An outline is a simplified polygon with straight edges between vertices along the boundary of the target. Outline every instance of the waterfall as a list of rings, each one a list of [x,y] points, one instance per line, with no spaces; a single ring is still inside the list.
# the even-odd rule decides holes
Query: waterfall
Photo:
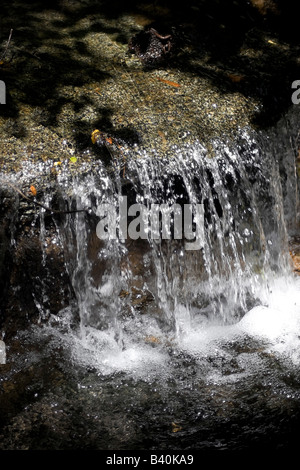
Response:
[[[273,280],[281,276],[288,280],[292,274],[288,249],[289,234],[297,224],[297,193],[295,171],[295,143],[287,136],[278,144],[277,133],[282,133],[282,127],[267,135],[247,129],[241,130],[237,140],[213,141],[210,151],[197,142],[184,148],[176,146],[172,157],[164,158],[155,153],[151,155],[142,149],[138,158],[128,158],[125,169],[107,167],[100,161],[96,172],[73,180],[71,198],[63,193],[62,198],[78,209],[89,208],[86,212],[67,215],[58,229],[65,248],[67,267],[76,297],[80,320],[80,338],[87,345],[108,341],[113,349],[125,351],[128,332],[137,339],[142,335],[156,339],[160,333],[179,339],[192,331],[199,319],[223,325],[232,325],[240,321],[247,312],[256,306],[268,304],[268,297]],[[193,250],[193,244],[186,237],[182,226],[179,231],[182,237],[175,237],[176,208],[195,207],[202,207],[200,224],[201,244]],[[129,237],[131,222],[137,236]],[[125,214],[120,212],[126,198]],[[160,216],[153,212],[153,207],[160,210]],[[153,216],[158,224],[153,229]],[[191,228],[195,229],[195,213]],[[144,231],[140,228],[145,222]]]

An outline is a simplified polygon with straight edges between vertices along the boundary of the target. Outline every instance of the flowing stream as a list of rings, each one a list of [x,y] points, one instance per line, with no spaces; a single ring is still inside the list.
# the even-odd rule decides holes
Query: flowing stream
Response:
[[[141,152],[140,158],[127,161],[125,172],[109,170],[99,162],[98,172],[72,180],[72,197],[66,193],[70,183],[63,171],[58,178],[62,203],[79,209],[88,208],[87,212],[68,214],[57,220],[58,241],[64,248],[66,267],[70,277],[76,300],[42,327],[33,328],[33,334],[45,347],[45,356],[54,358],[72,383],[58,392],[49,392],[48,401],[57,412],[65,413],[66,406],[77,410],[78,416],[71,425],[75,438],[61,439],[61,445],[48,433],[46,447],[114,449],[206,449],[272,448],[289,446],[296,438],[299,413],[299,385],[300,279],[293,274],[288,246],[289,238],[296,232],[298,195],[295,161],[296,133],[291,133],[292,124],[285,118],[273,132],[261,134],[242,129],[237,143],[215,141],[213,158],[198,142],[187,148],[175,147],[173,159],[164,159]],[[155,204],[164,211],[174,204],[202,204],[201,247],[187,249],[191,240],[175,238],[172,226],[165,238],[148,229],[143,239],[115,238],[104,240],[99,237],[99,209],[106,203],[111,213],[126,198],[128,208],[138,203],[148,210]],[[43,218],[41,218],[41,239],[43,243]],[[118,224],[122,214],[116,211]]]

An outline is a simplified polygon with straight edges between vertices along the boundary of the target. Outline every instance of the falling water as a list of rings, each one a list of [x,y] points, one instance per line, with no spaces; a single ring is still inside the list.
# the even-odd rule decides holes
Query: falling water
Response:
[[[131,360],[151,356],[151,363],[158,361],[152,344],[171,341],[183,345],[191,335],[201,341],[204,325],[223,325],[222,335],[227,334],[229,326],[238,324],[248,312],[260,306],[268,307],[275,283],[282,278],[286,284],[293,283],[288,249],[288,233],[296,226],[297,196],[294,147],[289,139],[278,149],[276,136],[263,136],[252,131],[241,130],[238,142],[215,141],[209,152],[197,142],[187,147],[174,147],[173,157],[167,159],[141,151],[139,158],[128,159],[125,172],[106,168],[101,162],[96,173],[73,180],[73,195],[69,202],[79,210],[88,207],[87,211],[68,215],[58,227],[66,255],[66,264],[76,296],[80,327],[75,340],[75,355],[80,362],[84,356],[83,348],[88,356],[92,352],[92,360],[101,367],[111,361],[112,367],[127,368]],[[127,197],[127,206],[138,203],[150,210],[155,203],[162,208],[169,208],[176,204],[201,204],[204,209],[201,249],[186,249],[189,240],[159,237],[153,240],[150,229],[146,240],[117,237],[112,239],[102,240],[97,235],[97,224],[99,220],[99,207],[105,203],[116,209],[120,221],[120,199]],[[148,339],[152,345],[145,350]],[[286,184],[286,174],[290,183]]]

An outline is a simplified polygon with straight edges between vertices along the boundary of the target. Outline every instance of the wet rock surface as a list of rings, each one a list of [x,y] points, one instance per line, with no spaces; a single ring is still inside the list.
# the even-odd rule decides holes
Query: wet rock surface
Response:
[[[157,7],[145,4],[139,7],[101,4],[90,2],[67,2],[45,3],[4,3],[1,24],[1,42],[4,51],[11,28],[13,32],[8,49],[0,67],[1,79],[5,81],[7,92],[7,105],[1,107],[1,166],[5,172],[21,170],[23,161],[36,165],[43,162],[68,161],[74,154],[78,159],[77,172],[83,162],[90,162],[100,156],[89,139],[93,130],[98,129],[121,142],[128,151],[130,158],[145,150],[159,156],[172,155],[174,146],[199,140],[206,146],[215,138],[234,137],[238,129],[250,125],[270,126],[291,104],[291,82],[296,79],[299,68],[297,42],[267,22],[256,11],[242,4],[240,8],[228,2],[223,6],[217,1],[197,6],[190,2],[180,13],[166,2],[165,6]],[[147,71],[136,55],[128,53],[128,45],[133,38],[145,31],[158,31],[159,35],[168,37],[172,28],[176,28],[176,35],[182,39],[174,58]],[[159,41],[169,41],[149,33]],[[157,30],[151,26],[158,24]]]
[[[300,241],[299,237],[293,237],[290,241],[290,245],[289,243],[290,249],[290,253],[292,260],[294,272],[295,271],[299,276],[300,272]]]

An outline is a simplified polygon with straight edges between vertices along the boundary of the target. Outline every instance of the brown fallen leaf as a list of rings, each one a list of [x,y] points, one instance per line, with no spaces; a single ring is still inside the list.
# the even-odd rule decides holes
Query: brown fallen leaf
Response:
[[[155,343],[159,344],[161,342],[160,339],[152,335],[148,335],[150,336],[146,336],[145,341],[149,343]]]
[[[36,186],[31,185],[30,187],[30,191],[35,197],[37,195],[37,191],[35,187]]]
[[[290,253],[292,260],[294,271],[295,273],[299,273],[300,275],[300,255],[299,253],[295,253],[290,251]]]
[[[228,73],[227,76],[233,83],[238,83],[242,81],[243,79],[244,81],[245,76],[241,74]]]
[[[171,423],[172,427],[172,432],[175,433],[183,429],[182,428],[182,427],[176,423],[174,422]]]
[[[181,86],[181,85],[175,82],[171,81],[158,77],[156,77],[158,80],[164,83],[174,87],[178,87],[177,88]]]
[[[121,298],[129,296],[130,294],[129,292],[125,290],[121,290],[119,294],[119,295]]]

